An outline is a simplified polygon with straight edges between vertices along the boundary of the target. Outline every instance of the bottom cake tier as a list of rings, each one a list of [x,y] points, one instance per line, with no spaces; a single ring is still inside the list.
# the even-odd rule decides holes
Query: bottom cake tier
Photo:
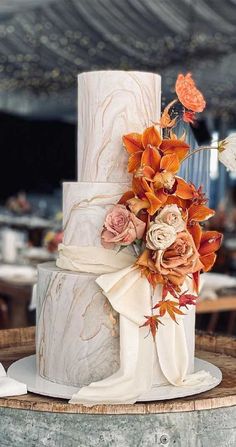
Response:
[[[37,301],[37,331],[36,342],[37,370],[41,376],[54,382],[81,387],[90,383],[104,378],[115,372],[119,366],[119,328],[118,316],[100,290],[95,281],[96,276],[92,274],[78,273],[64,271],[56,267],[54,263],[40,264],[38,270]]]
[[[102,293],[95,281],[96,275],[84,273],[69,272],[56,267],[54,263],[40,264],[38,269],[37,302],[37,331],[36,344],[37,370],[40,376],[54,382],[81,387],[109,376],[119,368],[119,321],[118,316]],[[189,357],[188,373],[192,373],[194,368],[194,351],[195,339],[194,335],[195,321],[195,309],[192,305],[184,317],[184,327]],[[166,382],[157,359],[155,378],[156,385]]]

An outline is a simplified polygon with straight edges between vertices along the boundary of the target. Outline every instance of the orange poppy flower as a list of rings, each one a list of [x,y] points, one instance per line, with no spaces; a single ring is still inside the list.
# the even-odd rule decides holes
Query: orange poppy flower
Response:
[[[179,74],[176,82],[175,89],[179,100],[183,106],[190,110],[194,112],[201,112],[205,109],[206,104],[205,100],[202,94],[197,88],[193,79],[191,73],[187,73],[187,75]]]
[[[182,140],[174,139],[166,139],[162,140],[161,136],[157,129],[153,126],[151,126],[144,131],[143,134],[133,133],[123,136],[123,143],[128,153],[130,154],[128,164],[128,172],[136,172],[141,167],[150,166],[155,172],[160,168],[161,158],[163,158],[167,155],[172,155],[179,163],[188,153],[189,149],[189,145]],[[167,163],[167,159],[161,163]]]

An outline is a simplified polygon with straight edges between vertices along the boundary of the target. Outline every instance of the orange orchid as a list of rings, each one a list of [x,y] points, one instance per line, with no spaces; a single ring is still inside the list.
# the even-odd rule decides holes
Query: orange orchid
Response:
[[[174,173],[179,169],[179,164],[188,153],[189,149],[189,145],[182,140],[174,139],[162,139],[158,130],[153,125],[144,131],[143,134],[133,133],[123,136],[123,143],[128,153],[130,154],[128,164],[128,172],[136,172],[140,167],[143,168],[147,166],[152,168],[155,172],[159,169],[166,169],[165,165],[174,164]],[[167,155],[172,155],[172,157],[166,157]]]
[[[133,177],[132,190],[122,196],[121,203],[123,203],[126,198],[126,202],[133,213],[138,214],[140,210],[145,210],[152,216],[162,207],[166,204],[171,204],[175,203],[182,208],[186,208],[186,200],[193,198],[193,190],[181,177],[169,177],[169,173],[161,173],[154,177],[153,182],[148,182],[146,178],[142,177]],[[170,184],[171,188],[168,187],[170,180],[174,182]]]
[[[157,211],[162,205],[162,201],[157,197],[153,188],[153,185],[149,185],[145,178],[141,177],[135,178],[134,176],[132,184],[132,190],[135,196],[127,200],[127,203],[130,209],[134,214],[138,214],[140,210],[146,209],[150,215],[154,215]]]

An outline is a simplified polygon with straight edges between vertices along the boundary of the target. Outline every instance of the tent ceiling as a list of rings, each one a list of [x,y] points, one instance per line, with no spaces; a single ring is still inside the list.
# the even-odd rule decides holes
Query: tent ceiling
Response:
[[[0,5],[0,109],[26,114],[61,115],[75,111],[76,74],[82,71],[95,70],[107,68],[148,70],[160,73],[163,77],[163,91],[164,97],[173,86],[177,73],[191,71],[207,97],[208,106],[213,112],[230,113],[236,109],[236,85],[235,81],[236,65],[236,0],[228,0],[73,0],[1,0]]]

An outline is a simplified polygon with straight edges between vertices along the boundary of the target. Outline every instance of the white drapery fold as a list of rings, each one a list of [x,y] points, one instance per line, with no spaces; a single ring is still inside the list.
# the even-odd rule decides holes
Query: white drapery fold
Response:
[[[187,374],[189,362],[188,350],[185,331],[183,323],[183,316],[176,315],[177,324],[173,322],[168,314],[161,318],[163,325],[159,325],[155,342],[151,335],[147,336],[147,328],[141,326],[145,321],[145,316],[151,316],[153,304],[161,299],[160,287],[156,287],[153,297],[151,286],[146,278],[141,275],[141,271],[134,263],[136,258],[123,252],[116,252],[100,247],[86,247],[64,246],[62,243],[59,247],[59,257],[57,261],[57,266],[63,269],[100,274],[96,281],[113,307],[120,315],[120,368],[115,374],[98,382],[93,383],[79,390],[71,399],[70,403],[81,403],[89,406],[100,403],[134,403],[155,384],[170,383],[175,386],[198,386],[213,380],[210,375],[202,371],[192,374]],[[188,287],[191,291],[191,281],[188,279]]]

